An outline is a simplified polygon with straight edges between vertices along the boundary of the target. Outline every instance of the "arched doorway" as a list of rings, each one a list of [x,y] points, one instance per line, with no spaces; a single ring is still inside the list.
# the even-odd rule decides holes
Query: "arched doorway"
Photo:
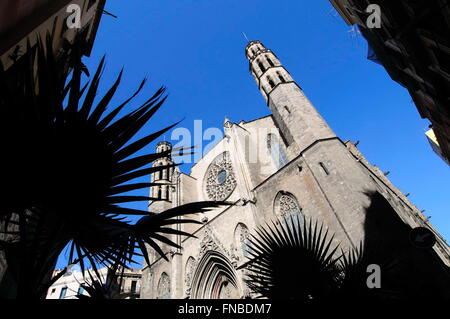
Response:
[[[233,267],[227,258],[223,255],[215,251],[207,251],[200,261],[193,277],[192,286],[192,298],[197,299],[240,299],[242,296],[242,289]]]

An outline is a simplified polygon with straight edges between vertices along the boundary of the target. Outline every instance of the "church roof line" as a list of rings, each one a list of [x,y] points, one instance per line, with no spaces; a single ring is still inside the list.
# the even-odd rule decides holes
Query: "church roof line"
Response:
[[[337,140],[344,144],[344,142],[338,137],[331,137],[329,138],[319,139],[315,141],[302,150],[299,154],[299,155],[294,158],[290,161],[284,166],[280,169],[271,175],[259,184],[258,185],[254,187],[252,191],[254,191],[280,173],[283,169],[303,156],[304,153],[318,143],[333,140]]]
[[[265,116],[264,116],[248,121],[241,120],[239,123],[247,124],[250,123],[263,119],[270,117],[272,117],[272,114],[270,114]]]

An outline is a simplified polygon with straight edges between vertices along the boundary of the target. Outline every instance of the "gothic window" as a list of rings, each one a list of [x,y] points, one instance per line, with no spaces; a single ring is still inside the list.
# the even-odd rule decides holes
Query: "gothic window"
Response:
[[[273,62],[270,58],[271,57],[266,56],[266,58],[270,66],[273,67],[275,66]]]
[[[267,76],[267,80],[271,88],[274,88],[275,86],[275,84],[270,76]]]
[[[265,70],[264,66],[261,62],[260,60],[257,60],[258,65],[262,72],[265,72]]]
[[[157,290],[157,299],[169,299],[171,298],[170,279],[168,275],[164,272],[163,272],[158,283]]]
[[[248,250],[249,240],[249,231],[247,227],[247,226],[242,223],[239,223],[236,227],[234,232],[235,244],[236,248],[241,251],[240,252],[241,256],[248,257],[250,257]]]
[[[272,158],[272,160],[276,168],[279,169],[288,163],[288,160],[286,155],[284,149],[280,143],[276,135],[272,134],[268,134],[267,139],[267,147],[270,154]]]
[[[158,187],[158,194],[157,198],[161,199],[162,197],[162,192],[161,187]]]
[[[284,78],[281,74],[281,73],[277,71],[277,74],[281,82],[284,83],[286,82]]]
[[[224,152],[215,158],[208,168],[204,180],[204,187],[207,197],[211,200],[218,200],[216,201],[224,200],[229,197],[234,190],[237,184],[231,161],[229,152]]]
[[[301,207],[300,207],[296,198],[293,194],[284,191],[280,191],[276,196],[274,206],[275,214],[283,219],[290,224],[290,217],[292,216],[296,224],[297,217],[299,219],[301,224],[303,224],[304,220]]]

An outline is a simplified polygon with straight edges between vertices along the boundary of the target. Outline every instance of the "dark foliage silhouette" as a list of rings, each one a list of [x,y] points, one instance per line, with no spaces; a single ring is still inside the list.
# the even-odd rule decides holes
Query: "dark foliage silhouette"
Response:
[[[87,271],[89,278],[84,283],[80,285],[84,290],[88,294],[85,294],[79,291],[76,296],[77,299],[96,300],[123,299],[130,299],[135,297],[135,293],[131,292],[125,292],[121,290],[121,279],[123,272],[116,273],[117,270],[110,268],[106,278],[99,278],[94,272],[94,275],[91,271]]]
[[[333,238],[319,225],[310,221],[303,224],[297,216],[285,219],[256,230],[256,236],[250,236],[248,252],[251,257],[247,267],[249,273],[246,281],[250,289],[261,297],[272,299],[299,299],[306,300],[321,298],[330,293],[339,274],[337,262],[333,256],[339,247],[332,247]]]
[[[136,155],[141,150],[177,124],[172,125],[161,130],[133,140],[166,100],[164,87],[159,89],[139,107],[119,116],[144,87],[145,78],[130,98],[107,112],[122,79],[121,71],[112,87],[99,99],[97,94],[105,63],[104,57],[90,81],[83,81],[83,74],[90,75],[81,58],[82,45],[77,43],[64,51],[56,58],[52,53],[50,36],[46,41],[40,41],[36,47],[28,47],[27,54],[15,67],[14,82],[0,69],[0,131],[3,153],[1,160],[3,189],[0,210],[1,227],[0,248],[5,252],[8,265],[6,280],[9,286],[0,290],[13,298],[42,298],[51,283],[50,275],[62,250],[69,244],[69,264],[79,263],[84,272],[87,261],[96,271],[96,265],[125,265],[141,254],[148,260],[145,244],[153,248],[165,258],[158,242],[177,247],[166,235],[191,235],[170,227],[180,221],[179,216],[203,212],[224,203],[214,202],[199,202],[178,207],[159,214],[123,207],[124,202],[159,200],[145,196],[129,195],[134,191],[151,187],[152,183],[133,182],[139,178],[174,166],[152,167],[148,164],[167,153]],[[127,216],[143,216],[135,225],[128,220]],[[66,69],[72,70],[70,79],[67,79]],[[183,149],[173,150],[174,156]],[[192,219],[181,222],[198,222]],[[68,61],[68,66],[59,61]]]
[[[332,301],[342,300],[381,301],[429,298],[445,298],[444,288],[449,279],[445,265],[438,263],[433,251],[419,251],[411,246],[408,240],[409,226],[403,223],[387,200],[380,193],[367,193],[371,200],[371,205],[366,209],[365,240],[355,249],[344,251],[338,242],[333,244],[333,236],[329,236],[327,231],[310,220],[303,223],[298,216],[287,218],[259,228],[249,241],[248,250],[250,257],[248,262],[241,267],[246,269],[247,275],[246,282],[257,298],[294,299],[304,303],[327,300]],[[379,265],[382,272],[382,285],[378,288],[370,288],[367,283],[369,275],[368,265]],[[422,290],[427,286],[426,293]],[[435,272],[434,277],[430,272]]]

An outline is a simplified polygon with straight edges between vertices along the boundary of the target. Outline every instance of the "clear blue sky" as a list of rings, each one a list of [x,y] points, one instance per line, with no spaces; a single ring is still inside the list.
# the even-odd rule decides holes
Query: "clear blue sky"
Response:
[[[405,193],[411,193],[409,199],[421,209],[426,209],[425,213],[445,238],[450,239],[450,215],[448,203],[450,196],[450,168],[433,153],[424,135],[429,123],[420,117],[406,90],[390,79],[383,68],[367,59],[367,44],[361,35],[355,36],[326,0],[307,1],[302,0],[177,0],[127,1],[109,0],[105,9],[116,15],[118,19],[104,15],[92,55],[86,62],[92,70],[103,54],[107,53],[107,69],[104,76],[104,88],[113,82],[113,77],[124,65],[125,73],[118,100],[126,97],[138,84],[144,76],[149,77],[150,84],[140,100],[150,95],[157,86],[165,85],[171,94],[165,106],[145,130],[154,131],[184,118],[181,126],[192,129],[194,120],[202,119],[204,128],[221,126],[225,115],[235,122],[254,119],[270,113],[248,70],[248,64],[244,55],[245,40],[242,34],[243,30],[251,40],[260,40],[277,54],[281,61],[334,130],[344,140],[361,141],[359,148],[370,162],[391,173],[388,178]],[[146,208],[146,203],[135,203],[133,207]],[[181,170],[188,171],[190,166],[186,165]]]

